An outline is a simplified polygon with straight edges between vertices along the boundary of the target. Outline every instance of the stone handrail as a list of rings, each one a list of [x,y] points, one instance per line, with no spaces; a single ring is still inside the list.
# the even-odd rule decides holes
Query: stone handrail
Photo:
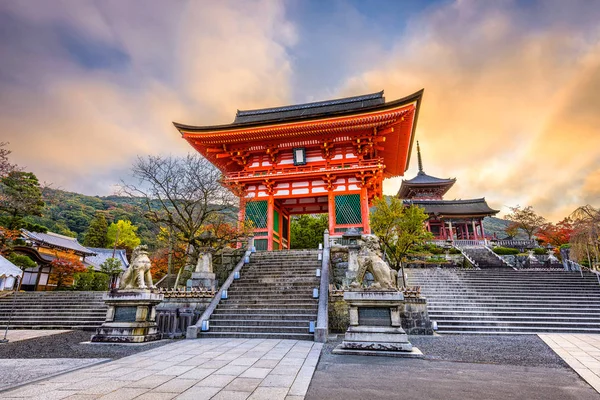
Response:
[[[195,325],[191,325],[187,328],[186,339],[196,339],[198,336],[198,332],[201,328],[203,321],[208,321],[221,300],[222,293],[229,288],[234,279],[235,274],[240,272],[245,263],[245,259],[251,255],[251,250],[253,246],[253,237],[249,241],[248,249],[242,258],[219,289],[206,309],[197,321]]]
[[[477,268],[479,267],[477,263],[459,246],[456,246],[455,244],[454,248],[456,248],[473,266]]]
[[[486,245],[485,248],[493,255],[498,259],[504,264],[510,267],[513,267],[514,269],[514,266],[510,265],[506,260],[499,255],[494,252],[492,248]]]
[[[317,323],[315,328],[314,339],[317,342],[323,343],[327,342],[328,330],[328,311],[329,289],[329,268],[330,250],[329,233],[326,229],[324,236],[324,247],[322,251],[322,259],[320,283],[318,305],[318,310]]]

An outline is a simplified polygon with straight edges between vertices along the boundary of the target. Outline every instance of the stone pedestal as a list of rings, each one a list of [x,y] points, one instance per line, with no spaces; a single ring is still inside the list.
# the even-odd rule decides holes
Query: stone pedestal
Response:
[[[188,282],[188,286],[195,288],[216,289],[216,276],[213,272],[212,255],[212,251],[206,251],[199,256],[195,271],[192,273],[192,277]]]
[[[404,299],[403,293],[396,291],[346,291],[343,298],[349,304],[349,313],[350,325],[345,334],[344,341],[332,351],[336,354],[380,355],[402,357],[422,357],[422,353],[409,342],[408,337],[401,325],[401,315]]]
[[[127,290],[115,290],[105,294],[102,298],[108,307],[107,316],[105,322],[96,330],[96,334],[92,336],[91,341],[96,342],[131,343],[140,343],[158,340],[161,338],[156,322],[156,307],[163,299],[163,294],[154,293],[149,290],[143,289],[129,289]]]

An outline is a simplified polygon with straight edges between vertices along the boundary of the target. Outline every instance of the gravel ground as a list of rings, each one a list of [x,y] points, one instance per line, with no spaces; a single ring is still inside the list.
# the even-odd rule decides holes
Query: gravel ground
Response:
[[[70,332],[3,344],[0,344],[0,359],[22,359],[79,358],[103,358],[116,359],[131,355],[139,352],[148,350],[173,342],[168,340],[142,345],[98,344],[81,344],[81,342],[89,341],[93,332],[75,330]]]
[[[426,359],[433,360],[456,361],[474,363],[480,363],[555,368],[569,368],[565,362],[536,335],[452,335],[418,336],[409,336],[411,343],[422,351]],[[343,335],[338,335],[338,340],[327,343],[324,349],[328,353],[342,341]]]

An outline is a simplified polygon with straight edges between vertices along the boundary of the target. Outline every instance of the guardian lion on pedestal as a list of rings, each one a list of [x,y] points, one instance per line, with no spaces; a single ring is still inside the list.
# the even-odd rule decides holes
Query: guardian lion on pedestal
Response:
[[[375,282],[367,289],[374,290],[397,290],[397,271],[393,270],[381,257],[381,253],[378,238],[372,235],[363,235],[362,240],[363,242],[361,250],[358,256],[358,262],[359,268],[355,282],[350,286],[359,287],[363,280],[366,272],[370,272],[373,276]]]
[[[128,269],[122,275],[119,287],[121,289],[155,289],[156,287],[153,283],[150,268],[151,270],[151,262],[148,255],[147,246],[142,245],[135,248],[132,254],[130,265]]]

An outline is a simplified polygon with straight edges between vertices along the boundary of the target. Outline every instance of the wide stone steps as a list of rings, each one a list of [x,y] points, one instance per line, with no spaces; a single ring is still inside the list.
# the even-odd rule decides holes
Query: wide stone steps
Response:
[[[228,299],[222,299],[210,319],[210,328],[208,332],[202,332],[199,337],[240,338],[269,338],[307,340],[313,340],[314,335],[309,332],[310,322],[315,321],[318,308],[318,300],[313,298],[313,289],[319,287],[319,279],[316,275],[316,270],[322,264],[317,259],[317,251],[278,251],[274,252],[260,252],[252,255],[249,263],[242,268],[239,279],[235,280],[228,290]]]
[[[233,337],[238,338],[255,339],[253,338],[262,339],[276,339],[299,340],[314,340],[314,334],[310,333],[298,334],[300,333],[290,333],[280,332],[272,333],[260,332],[262,333],[254,332],[212,332],[202,332],[201,337],[212,338],[231,338]]]
[[[105,319],[107,308],[102,299],[103,292],[18,292],[15,299],[13,295],[0,297],[0,328],[5,328],[10,317],[10,329],[84,329],[91,330],[101,325]]]
[[[551,332],[600,333],[600,287],[596,277],[591,274],[570,273],[563,271],[518,271],[509,269],[455,270],[447,269],[416,269],[407,271],[410,285],[421,286],[421,293],[427,298],[429,317],[437,322],[439,333],[500,333],[513,334],[518,333],[529,334]]]
[[[311,312],[303,314],[300,313],[296,314],[279,314],[275,313],[271,314],[263,313],[227,313],[223,312],[218,315],[214,315],[211,317],[211,321],[223,321],[221,320],[230,321],[246,320],[259,321],[271,320],[284,321],[309,321],[308,317],[314,314]]]

